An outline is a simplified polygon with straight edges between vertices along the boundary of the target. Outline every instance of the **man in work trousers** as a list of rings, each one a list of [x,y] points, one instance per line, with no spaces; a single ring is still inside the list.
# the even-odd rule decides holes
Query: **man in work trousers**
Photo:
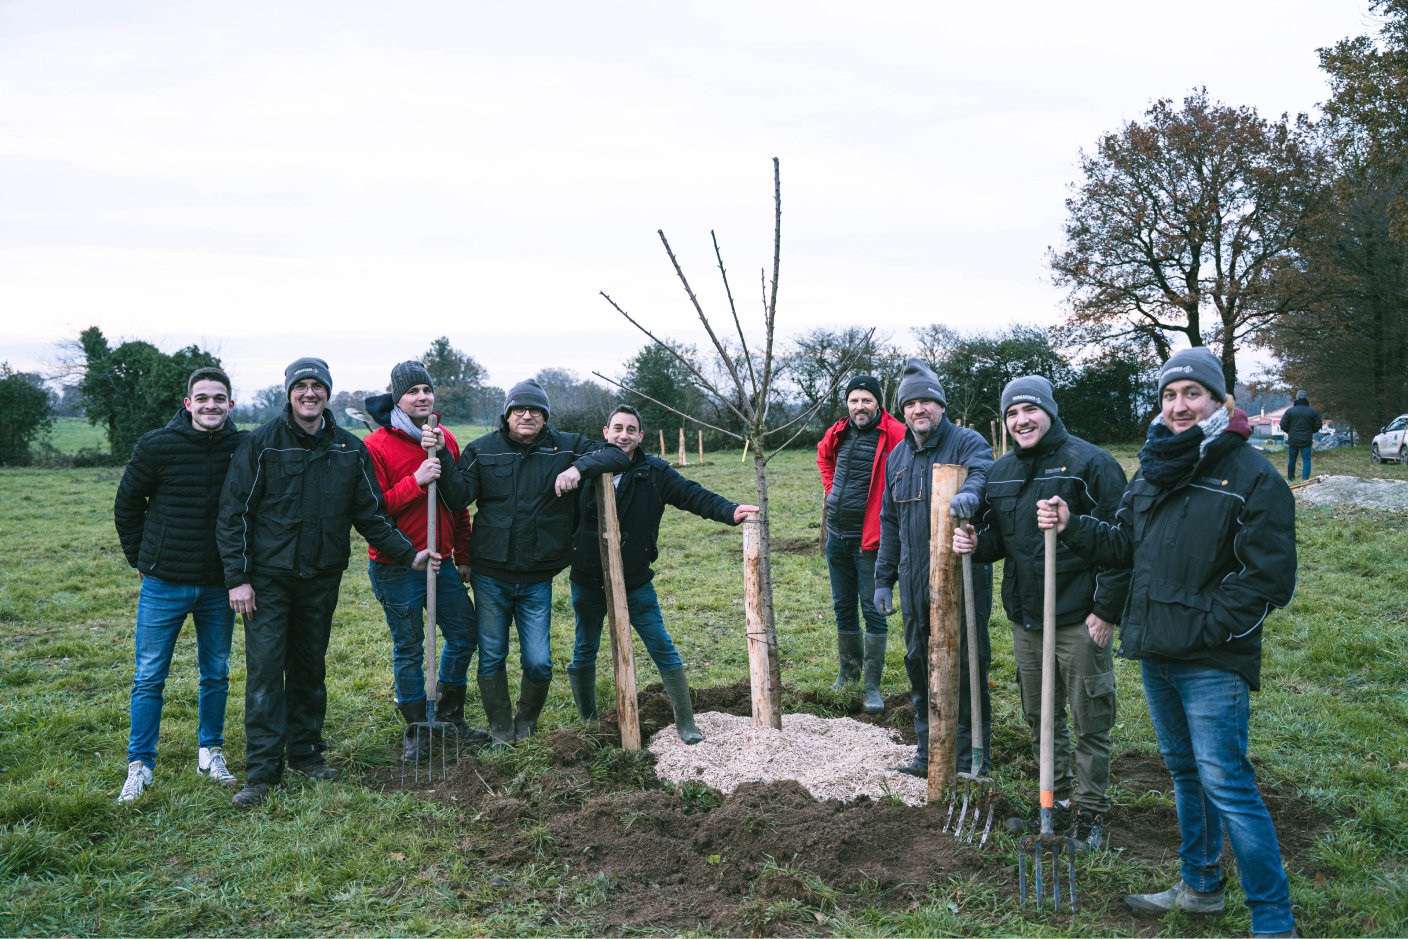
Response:
[[[426,548],[428,509],[427,487],[440,476],[440,462],[421,448],[422,429],[434,409],[434,383],[422,362],[405,361],[391,369],[391,393],[366,399],[366,411],[381,427],[365,439],[390,515],[419,551]],[[469,727],[464,716],[468,668],[478,645],[476,610],[468,594],[470,521],[467,508],[454,512],[437,503],[436,553],[447,558],[453,553],[455,565],[441,565],[436,578],[436,622],[445,638],[438,668],[436,719],[453,725],[461,739],[482,744],[488,740],[486,732]],[[374,594],[383,607],[393,643],[394,687],[398,709],[408,726],[403,735],[403,759],[412,762],[428,758],[429,732],[413,733],[409,725],[428,720],[424,665],[424,611],[427,601],[427,580],[369,545],[369,579]],[[458,459],[460,445],[448,430],[444,433],[447,450]]]
[[[1245,414],[1228,399],[1221,362],[1204,346],[1177,351],[1158,373],[1161,414],[1153,421],[1135,473],[1112,523],[1076,514],[1059,495],[1038,503],[1038,525],[1056,529],[1063,545],[1100,567],[1130,569],[1134,573],[1120,628],[1120,657],[1139,661],[1150,716],[1173,784],[1181,836],[1181,880],[1165,892],[1127,896],[1126,905],[1134,915],[1161,917],[1177,908],[1191,915],[1220,915],[1224,909],[1222,866],[1223,830],[1230,837],[1254,935],[1295,935],[1288,884],[1273,823],[1255,784],[1255,772],[1247,759],[1250,693],[1259,688],[1263,626],[1267,614],[1291,601],[1296,581],[1295,499],[1262,455],[1246,443],[1252,430]]]
[[[1058,494],[1078,514],[1113,522],[1127,483],[1123,470],[1108,452],[1066,432],[1048,379],[1033,375],[1015,379],[1004,388],[1001,399],[1004,421],[1017,448],[1000,458],[989,471],[982,505],[973,525],[964,525],[953,533],[953,550],[983,564],[1003,560],[1002,601],[1012,627],[1014,656],[1024,715],[1029,726],[1033,755],[1040,758],[1041,699],[1045,553],[1043,532],[1036,525],[1036,501]],[[1109,811],[1110,733],[1116,713],[1116,688],[1110,642],[1128,593],[1130,576],[1128,570],[1101,570],[1063,546],[1057,549],[1055,769],[1056,829],[1072,828],[1078,852],[1101,846],[1103,815]],[[1065,710],[1068,701],[1075,732],[1075,771],[1073,779]],[[1029,820],[1009,819],[1011,831],[1036,830],[1037,809]]]
[[[974,429],[957,427],[946,419],[946,397],[937,376],[921,359],[911,358],[903,371],[897,399],[908,429],[902,441],[888,457],[881,513],[881,536],[875,569],[875,606],[884,616],[893,613],[893,587],[898,580],[906,646],[905,665],[910,682],[918,749],[912,763],[898,771],[921,777],[927,776],[929,751],[928,644],[930,631],[929,584],[932,467],[938,464],[960,464],[968,467],[967,478],[950,502],[950,513],[957,518],[970,518],[978,506],[992,457],[991,447]],[[967,771],[971,760],[971,726],[974,719],[981,721],[985,757],[980,772],[989,773],[991,709],[987,677],[991,653],[988,632],[991,603],[992,566],[974,563],[973,573],[979,649],[981,716],[971,715],[969,681],[967,629],[960,614],[960,679],[957,752],[957,772]]]
[[[605,440],[630,457],[630,469],[614,478],[626,599],[630,621],[659,670],[663,686],[673,706],[677,733],[687,745],[704,739],[694,723],[690,692],[682,661],[664,625],[654,586],[651,564],[658,556],[659,527],[666,504],[724,524],[737,525],[758,506],[736,504],[677,473],[666,460],[647,454],[640,446],[644,436],[643,421],[635,408],[624,405],[618,406],[603,429]],[[566,673],[582,721],[597,720],[596,662],[608,606],[601,560],[596,487],[586,486],[580,498],[580,524],[574,537],[570,577],[576,624],[574,654]]]
[[[817,462],[825,493],[826,555],[837,627],[838,676],[831,689],[837,693],[863,675],[864,711],[879,714],[885,707],[880,692],[887,639],[887,619],[873,607],[876,556],[880,541],[880,509],[887,456],[904,437],[905,426],[883,409],[879,382],[870,375],[859,375],[846,386],[847,416],[829,428],[817,447]],[[865,622],[864,641],[857,611],[858,603]]]
[[[322,729],[326,712],[325,657],[342,575],[349,563],[351,525],[388,560],[423,571],[434,558],[429,550],[418,551],[386,515],[372,460],[362,440],[338,426],[327,404],[333,383],[325,360],[301,357],[284,372],[287,403],[282,414],[246,436],[234,456],[223,490],[217,534],[231,608],[244,616],[246,651],[246,785],[232,800],[238,806],[257,806],[281,783],[286,761],[294,770],[315,779],[335,779],[336,771],[325,763]]]
[[[478,504],[470,544],[471,581],[479,618],[480,653],[477,680],[495,746],[505,746],[534,734],[552,679],[550,628],[553,577],[570,564],[572,539],[577,520],[577,498],[572,492],[584,479],[627,470],[631,460],[621,450],[578,434],[549,429],[550,404],[547,393],[532,378],[515,385],[506,396],[499,429],[468,443],[457,461],[445,447],[443,431],[423,428],[422,445],[436,448],[441,467],[440,495],[451,510]],[[510,623],[517,625],[522,669],[517,714],[513,712],[506,671]]]
[[[1288,450],[1287,479],[1294,482],[1294,471],[1298,451],[1302,459],[1302,480],[1308,479],[1311,471],[1311,462],[1314,439],[1313,434],[1321,430],[1323,424],[1319,411],[1309,405],[1307,391],[1298,389],[1294,405],[1284,412],[1280,422],[1281,429],[1286,435]]]
[[[118,802],[133,802],[152,781],[165,684],[177,640],[188,614],[194,620],[199,674],[198,721],[198,771],[227,786],[237,782],[224,763],[223,741],[233,620],[224,585],[215,532],[221,489],[242,434],[228,418],[233,405],[228,376],[218,368],[200,368],[190,375],[184,405],[164,428],[148,432],[138,440],[119,485],[114,506],[114,520],[121,546],[141,585],[135,632],[136,671],[131,695],[128,775]]]

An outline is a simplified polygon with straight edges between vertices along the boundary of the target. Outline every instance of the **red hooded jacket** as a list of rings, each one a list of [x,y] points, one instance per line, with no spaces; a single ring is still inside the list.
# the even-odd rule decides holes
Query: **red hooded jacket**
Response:
[[[373,460],[379,483],[384,493],[388,511],[394,518],[398,529],[412,541],[418,551],[426,548],[427,510],[427,494],[414,479],[414,473],[426,458],[426,450],[401,430],[391,427],[382,427],[363,440]],[[437,553],[447,559],[453,554],[457,566],[469,565],[470,516],[467,508],[452,512],[440,503],[437,524]],[[450,431],[442,426],[447,447],[456,460],[460,457],[458,443]],[[394,563],[369,545],[369,555],[372,561],[389,564]]]
[[[886,459],[891,451],[904,439],[906,426],[881,409],[878,426],[879,432],[870,484],[868,492],[862,538],[862,551],[878,551],[880,542],[880,518],[881,496],[884,488]],[[832,486],[837,452],[842,435],[851,423],[848,415],[829,428],[817,447],[817,464],[821,474],[825,494],[829,496]]]

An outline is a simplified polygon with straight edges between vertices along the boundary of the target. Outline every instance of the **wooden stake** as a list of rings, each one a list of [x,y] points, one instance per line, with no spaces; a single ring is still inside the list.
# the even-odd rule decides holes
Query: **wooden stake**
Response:
[[[685,430],[681,427],[679,431],[679,464],[683,466],[687,465],[686,451]]]
[[[1002,455],[1006,455],[1008,448],[1008,431],[1004,418],[1001,422],[1002,442]]]
[[[438,668],[436,652],[435,629],[437,609],[437,575],[433,565],[427,564],[426,572],[427,584],[425,634],[425,687],[428,702],[436,702],[438,698],[437,682]],[[437,547],[438,504],[436,480],[431,480],[427,487],[427,548],[434,552]],[[427,426],[434,430],[438,422],[438,416],[432,413],[427,420]],[[428,448],[427,455],[433,455]]]
[[[748,448],[751,441],[746,439],[742,457],[741,456],[740,463],[746,462],[747,452],[748,454]]]
[[[1057,531],[1053,528],[1044,531],[1044,543],[1043,626],[1039,748],[1039,778],[1040,808],[1054,808],[1054,752],[1056,641],[1056,573]]]
[[[960,590],[961,578],[959,560],[952,552],[952,533],[955,525],[949,511],[949,503],[965,480],[968,470],[962,465],[938,464],[933,467],[930,512],[930,575],[928,708],[930,721],[928,800],[934,802],[943,799],[955,784],[960,673]]]
[[[704,464],[704,445],[702,433],[702,429],[697,431],[698,435],[698,451],[700,464]]]
[[[664,458],[665,448],[665,440],[663,432],[663,427],[659,431],[659,453],[662,459]]]
[[[997,423],[995,420],[990,422],[990,433],[992,441],[993,451],[996,456],[999,444],[998,440]]]
[[[770,663],[766,622],[763,608],[760,533],[761,522],[757,513],[749,513],[743,524],[744,550],[744,602],[752,707],[752,722],[755,727],[779,727],[780,715],[773,714]]]
[[[621,540],[612,474],[603,474],[596,479],[598,528],[612,650],[618,722],[623,749],[638,751],[641,747],[635,672],[631,630],[620,548]]]

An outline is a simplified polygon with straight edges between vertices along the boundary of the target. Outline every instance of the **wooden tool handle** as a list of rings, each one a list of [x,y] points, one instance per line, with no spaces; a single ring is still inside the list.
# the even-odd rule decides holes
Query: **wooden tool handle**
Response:
[[[1039,760],[1039,778],[1041,806],[1050,809],[1054,804],[1054,745],[1056,644],[1056,569],[1057,535],[1055,528],[1045,529],[1044,600],[1042,650],[1040,739]]]
[[[425,644],[425,685],[428,702],[437,701],[437,670],[435,632],[437,591],[436,586],[437,575],[433,564],[428,564],[426,569],[427,579]],[[437,530],[438,512],[437,485],[435,480],[431,480],[427,487],[427,532],[426,541],[427,549],[433,552],[437,547]],[[432,413],[427,420],[427,426],[434,431],[438,422],[437,416]],[[428,459],[435,452],[427,447]]]
[[[970,688],[970,712],[971,756],[969,772],[976,777],[981,773],[985,750],[982,733],[981,682],[972,560],[971,554],[962,554],[963,589],[965,602],[968,665]]]

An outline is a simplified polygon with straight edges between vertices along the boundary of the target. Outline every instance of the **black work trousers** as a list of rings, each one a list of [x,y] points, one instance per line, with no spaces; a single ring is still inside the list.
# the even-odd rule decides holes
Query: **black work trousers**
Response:
[[[285,749],[289,765],[302,766],[320,762],[325,745],[321,735],[326,713],[325,659],[342,573],[307,578],[251,576],[257,611],[245,620],[246,687],[245,708],[247,782],[274,784],[281,780],[285,764]]]

